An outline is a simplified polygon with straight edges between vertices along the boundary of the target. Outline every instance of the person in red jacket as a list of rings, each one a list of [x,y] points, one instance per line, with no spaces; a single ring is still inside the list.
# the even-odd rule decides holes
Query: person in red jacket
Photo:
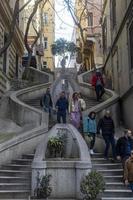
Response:
[[[101,100],[101,98],[103,95],[105,91],[104,88],[104,83],[102,75],[100,71],[98,69],[94,75],[93,74],[92,81],[92,86],[96,87],[95,88],[97,99],[97,101]]]

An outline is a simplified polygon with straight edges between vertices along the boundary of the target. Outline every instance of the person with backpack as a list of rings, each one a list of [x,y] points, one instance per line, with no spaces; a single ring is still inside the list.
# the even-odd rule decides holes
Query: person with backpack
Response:
[[[41,97],[40,103],[44,110],[44,111],[49,113],[50,115],[52,110],[53,105],[51,96],[50,92],[50,88],[47,88],[46,92],[42,98]]]
[[[94,153],[93,149],[95,144],[95,140],[97,131],[96,118],[96,113],[93,111],[89,113],[88,117],[84,117],[83,120],[83,130],[86,135],[91,138],[90,145],[90,154],[93,155]]]
[[[94,75],[93,74],[92,81],[92,86],[96,87],[95,88],[96,95],[97,97],[97,101],[100,101],[105,91],[104,88],[104,83],[102,75],[100,71],[98,69]]]

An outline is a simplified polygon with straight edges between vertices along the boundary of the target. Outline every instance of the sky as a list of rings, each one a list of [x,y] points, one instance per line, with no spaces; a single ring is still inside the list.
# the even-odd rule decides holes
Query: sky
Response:
[[[57,13],[55,15],[55,22],[56,26],[55,31],[55,37],[56,39],[62,37],[70,41],[71,41],[72,35],[74,28],[74,24],[72,18],[67,10],[67,8],[65,8],[64,1],[62,0],[55,0],[55,9]]]

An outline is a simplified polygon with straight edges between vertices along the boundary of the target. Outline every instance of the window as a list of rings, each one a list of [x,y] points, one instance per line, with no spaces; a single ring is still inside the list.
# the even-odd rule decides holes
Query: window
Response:
[[[89,12],[88,17],[88,26],[93,26],[93,13],[91,12]]]
[[[44,49],[48,49],[48,38],[46,37],[44,37]]]
[[[133,21],[129,29],[130,45],[130,56],[131,62],[130,60],[131,64],[131,68],[133,69]]]
[[[43,63],[43,68],[47,68],[47,62],[45,60]]]
[[[111,0],[111,16],[112,28],[114,28],[116,24],[116,0]]]
[[[44,13],[43,17],[44,25],[48,25],[48,13]]]

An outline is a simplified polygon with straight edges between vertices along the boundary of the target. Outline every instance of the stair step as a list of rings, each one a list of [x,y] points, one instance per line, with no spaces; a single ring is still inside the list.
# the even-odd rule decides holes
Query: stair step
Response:
[[[24,183],[22,182],[26,183],[31,182],[31,177],[26,176],[28,177],[21,177],[15,176],[17,177],[9,176],[0,176],[0,183],[21,183],[19,182]]]
[[[14,176],[16,177],[10,176],[0,176],[0,183],[14,183],[12,182],[17,183],[22,182],[20,183],[24,182],[27,183],[25,182],[30,182],[31,181],[31,177],[26,176],[28,177]]]
[[[102,163],[96,164],[97,163],[93,164],[92,164],[94,169],[98,169],[96,170],[100,169],[98,170],[103,169],[122,169],[122,164],[120,163],[104,163],[100,164]]]
[[[31,165],[26,165],[12,164],[8,164],[6,165],[2,165],[2,169],[6,169],[19,170],[23,170],[24,171],[28,169],[31,169]]]
[[[123,169],[98,169],[99,172],[104,175],[123,175]]]
[[[0,183],[0,191],[3,190],[15,190],[13,189],[18,190],[28,190],[26,189],[30,190],[31,186],[30,187],[30,183],[26,183],[25,182],[21,183]]]
[[[122,182],[123,178],[123,176],[119,175],[112,176],[114,175],[110,176],[105,175],[104,178],[106,182],[114,182],[114,181],[118,182]]]
[[[15,199],[23,199],[28,197],[30,193],[30,190],[5,190],[7,191],[3,190],[0,190],[0,199],[12,199],[10,198]]]
[[[119,182],[106,182],[106,189],[111,189],[109,188],[114,189],[124,189],[127,187],[123,184],[125,183]]]
[[[12,160],[12,164],[22,164],[20,165],[24,164],[23,165],[27,164],[31,164],[33,160],[34,159],[15,159],[17,160]]]
[[[133,194],[131,190],[127,189],[123,190],[125,189],[113,189],[115,190],[111,189],[106,189],[103,194],[102,196],[105,197],[133,197]]]
[[[19,174],[19,176],[23,176],[21,175],[26,176],[31,174],[31,171],[22,170],[24,171],[16,170],[12,170],[0,169],[0,176],[3,175],[1,176],[6,176],[6,175],[10,176],[14,176]]]

